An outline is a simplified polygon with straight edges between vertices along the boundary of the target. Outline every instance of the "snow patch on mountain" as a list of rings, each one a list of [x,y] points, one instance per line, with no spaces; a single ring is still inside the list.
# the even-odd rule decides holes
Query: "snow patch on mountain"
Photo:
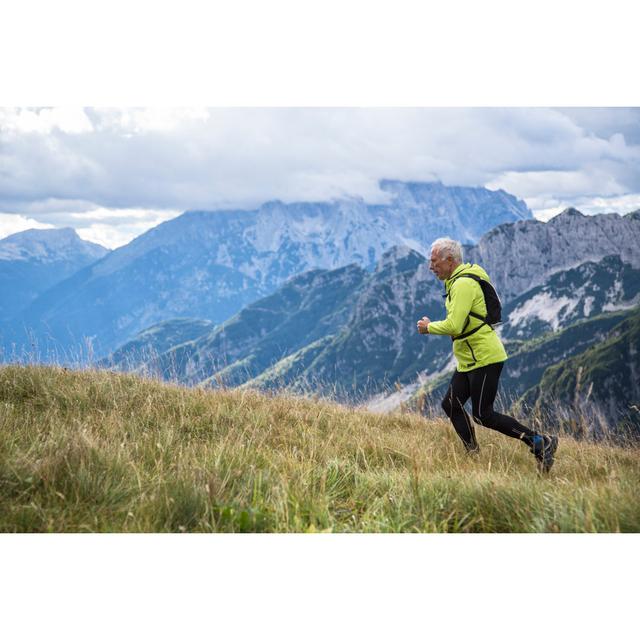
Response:
[[[574,298],[569,298],[565,296],[554,298],[551,293],[544,291],[529,299],[515,309],[509,314],[508,321],[514,328],[530,319],[536,317],[552,326],[553,330],[557,330],[563,317],[571,313],[576,307],[580,301],[580,297]]]
[[[593,308],[593,304],[595,300],[595,296],[587,296],[584,300],[584,313],[585,317],[589,317]]]
[[[602,308],[603,312],[615,311],[622,310],[630,309],[634,307],[640,303],[640,294],[631,299],[627,301],[609,302],[605,303]]]

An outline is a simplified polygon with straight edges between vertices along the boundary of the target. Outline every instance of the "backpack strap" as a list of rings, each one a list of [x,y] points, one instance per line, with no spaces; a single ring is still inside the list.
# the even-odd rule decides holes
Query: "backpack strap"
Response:
[[[452,341],[467,338],[475,333],[484,326],[489,326],[491,330],[494,330],[492,326],[483,320],[483,322],[479,325],[473,329],[465,333],[461,333],[460,335],[456,336],[452,336]],[[475,313],[474,316],[478,318],[483,318]],[[465,324],[465,328],[468,324],[468,318]],[[464,332],[464,326],[463,329]]]
[[[478,277],[472,274],[466,274],[463,272],[455,277],[451,282],[449,287],[449,291],[444,295],[445,298],[449,297],[450,299],[450,293],[452,285],[461,277],[468,277],[478,281],[479,279]]]
[[[452,336],[452,341],[466,338],[472,335],[485,325],[489,326],[491,330],[494,330],[492,326],[487,322],[487,316],[483,316],[474,312],[470,311],[463,326],[462,333],[457,336]],[[463,273],[455,277],[449,286],[449,292],[445,295],[450,296],[451,287],[458,278],[465,277],[470,278],[479,283],[483,279],[474,274]],[[471,316],[482,321],[482,323],[473,329],[465,333],[465,330],[469,324]]]

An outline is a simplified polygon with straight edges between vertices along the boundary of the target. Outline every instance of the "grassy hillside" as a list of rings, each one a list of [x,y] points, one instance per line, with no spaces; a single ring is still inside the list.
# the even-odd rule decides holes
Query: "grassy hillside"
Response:
[[[531,456],[522,444],[480,428],[481,455],[475,459],[465,457],[451,427],[445,421],[427,421],[415,415],[384,416],[300,398],[262,396],[251,390],[213,391],[175,387],[108,371],[72,372],[60,369],[9,366],[0,370],[0,531],[110,532],[197,531],[471,532],[640,531],[640,451],[561,439],[558,460],[549,478],[539,478]]]

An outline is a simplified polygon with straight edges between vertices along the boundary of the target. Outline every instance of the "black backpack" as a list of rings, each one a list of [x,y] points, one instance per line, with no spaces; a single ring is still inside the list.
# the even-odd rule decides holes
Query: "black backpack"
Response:
[[[501,323],[501,315],[502,307],[500,299],[497,293],[491,283],[474,274],[463,274],[455,277],[451,284],[461,277],[471,278],[480,284],[484,297],[487,313],[484,317],[471,311],[466,320],[460,335],[453,337],[452,335],[452,340],[464,339],[477,332],[480,328],[486,324],[493,330],[493,325]],[[470,331],[464,332],[470,321],[470,316],[482,320],[482,323]]]

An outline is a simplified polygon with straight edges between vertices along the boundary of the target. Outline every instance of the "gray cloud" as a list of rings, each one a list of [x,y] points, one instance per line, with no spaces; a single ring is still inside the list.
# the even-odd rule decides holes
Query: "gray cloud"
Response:
[[[589,133],[607,139],[616,134],[623,135],[628,145],[640,145],[640,114],[638,108],[622,107],[600,108],[576,107],[558,109],[569,117],[579,126]]]
[[[482,185],[505,189],[524,199],[535,209],[546,210],[590,198],[640,194],[640,109],[549,109],[537,108],[257,109],[164,109],[0,110],[0,212],[23,214],[44,223],[63,224],[81,220],[69,214],[88,213],[83,225],[128,225],[132,230],[141,228],[140,216],[97,220],[90,212],[99,208],[151,210],[149,221],[172,211],[254,206],[267,200],[315,200],[352,195],[374,202],[385,198],[376,185],[379,179],[442,180],[445,184]]]

